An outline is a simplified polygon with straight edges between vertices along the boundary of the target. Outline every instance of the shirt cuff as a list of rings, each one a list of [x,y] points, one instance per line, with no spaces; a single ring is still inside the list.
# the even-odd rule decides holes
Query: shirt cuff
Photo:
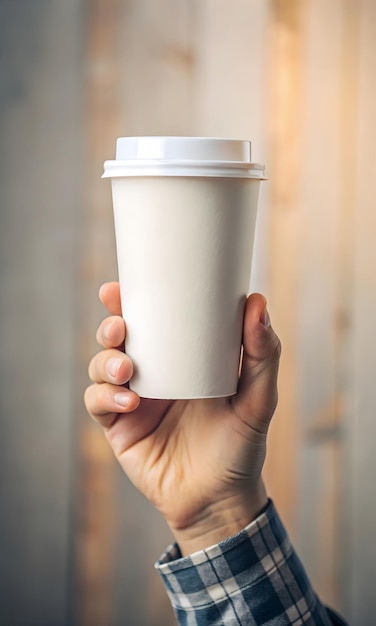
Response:
[[[272,623],[290,624],[295,626],[306,625],[331,626],[332,622],[326,610],[315,595],[302,566],[292,547],[286,532],[271,500],[262,514],[239,533],[218,544],[183,558],[177,544],[171,545],[155,565],[162,578],[179,623],[216,624],[255,624],[260,625]],[[187,613],[196,620],[187,621]]]

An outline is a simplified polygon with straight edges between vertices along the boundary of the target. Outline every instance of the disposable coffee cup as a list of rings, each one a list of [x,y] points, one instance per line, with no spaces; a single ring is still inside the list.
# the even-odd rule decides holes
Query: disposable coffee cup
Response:
[[[237,389],[241,350],[244,307],[249,288],[255,226],[260,182],[264,176],[264,167],[251,162],[251,145],[249,141],[209,138],[177,137],[126,137],[117,139],[116,160],[105,161],[103,177],[111,178],[118,266],[123,316],[126,322],[126,352],[133,361],[134,371],[129,387],[142,397],[170,399],[209,398],[234,395]]]

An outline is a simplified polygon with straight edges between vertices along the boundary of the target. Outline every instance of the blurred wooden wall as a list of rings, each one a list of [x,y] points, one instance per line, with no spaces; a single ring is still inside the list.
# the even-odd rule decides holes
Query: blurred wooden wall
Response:
[[[0,2],[0,14],[3,141],[1,177],[1,282],[3,298],[1,320],[1,531],[0,588],[5,591],[0,620],[4,626],[172,625],[175,620],[152,564],[171,538],[162,520],[124,478],[98,428],[86,416],[82,401],[88,361],[95,350],[95,328],[105,314],[96,297],[101,282],[117,277],[109,183],[100,179],[104,159],[113,157],[117,135],[156,134],[225,136],[251,139],[254,159],[266,164],[269,181],[262,188],[251,288],[267,295],[272,321],[283,343],[279,406],[272,425],[265,479],[322,600],[342,610],[353,625],[373,626],[376,609],[374,594],[376,506],[372,477],[376,470],[373,366],[376,338],[372,325],[376,312],[375,193],[372,156],[375,143],[376,5],[372,0],[230,0],[67,0],[64,5],[56,0]]]
[[[72,515],[71,498],[76,479],[75,426],[77,310],[79,285],[76,281],[82,228],[81,165],[82,39],[83,25],[80,6],[73,0],[61,2],[19,0],[0,2],[0,368],[0,625],[5,626],[66,626],[69,622],[67,616],[70,597],[68,586],[72,537]]]

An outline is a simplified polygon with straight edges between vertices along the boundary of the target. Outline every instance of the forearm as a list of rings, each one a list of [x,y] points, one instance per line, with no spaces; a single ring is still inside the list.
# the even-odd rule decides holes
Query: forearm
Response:
[[[240,533],[210,548],[183,558],[177,545],[171,548],[156,565],[164,582],[180,625],[197,624],[204,626],[247,626],[251,625],[263,626],[270,623],[316,626],[330,626],[344,622],[335,622],[315,594],[300,562],[291,545],[273,504],[269,503],[266,511]]]

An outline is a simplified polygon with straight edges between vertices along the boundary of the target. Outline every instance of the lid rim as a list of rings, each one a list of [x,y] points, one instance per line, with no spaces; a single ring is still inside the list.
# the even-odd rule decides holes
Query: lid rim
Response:
[[[165,159],[111,159],[105,161],[104,166],[110,167],[115,164],[121,167],[148,167],[152,166],[165,167],[182,167],[180,166],[196,168],[207,167],[214,167],[220,169],[223,167],[230,167],[246,169],[264,169],[264,165],[257,163],[243,161],[227,160],[205,160],[183,159],[179,160]]]
[[[265,180],[264,171],[264,167],[219,167],[186,167],[178,165],[176,166],[163,167],[153,164],[148,167],[135,165],[134,167],[119,167],[117,161],[113,161],[105,164],[105,169],[102,178],[129,177],[139,177],[143,176],[148,177],[204,177],[233,178],[250,179]]]

